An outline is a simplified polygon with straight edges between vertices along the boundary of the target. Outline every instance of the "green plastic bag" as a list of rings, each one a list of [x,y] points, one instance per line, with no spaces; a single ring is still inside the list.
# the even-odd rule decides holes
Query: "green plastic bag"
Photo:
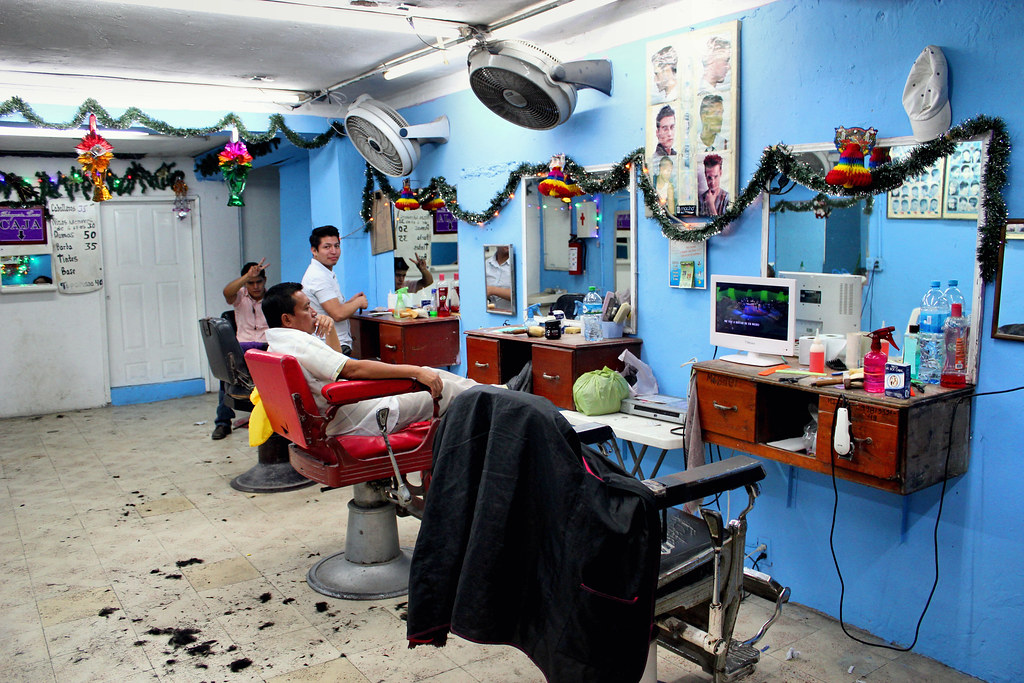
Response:
[[[598,415],[619,412],[621,401],[629,395],[628,383],[619,373],[606,367],[599,370],[591,371],[580,376],[573,385],[573,397],[577,411],[587,415]]]

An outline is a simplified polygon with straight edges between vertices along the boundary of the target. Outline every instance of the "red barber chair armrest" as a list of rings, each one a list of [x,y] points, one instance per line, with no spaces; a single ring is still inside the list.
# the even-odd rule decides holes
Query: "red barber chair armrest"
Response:
[[[321,390],[323,397],[332,404],[328,415],[333,416],[332,408],[365,400],[421,391],[429,391],[428,387],[412,379],[397,379],[365,380],[348,380],[336,382],[326,385]],[[434,398],[433,417],[438,417],[438,401]]]

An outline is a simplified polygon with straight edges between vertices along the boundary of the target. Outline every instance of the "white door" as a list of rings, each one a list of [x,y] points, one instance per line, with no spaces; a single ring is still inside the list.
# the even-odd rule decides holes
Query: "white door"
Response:
[[[102,204],[101,219],[104,259],[111,387],[117,387],[168,382],[202,377],[197,321],[195,266],[191,214],[184,220],[178,220],[170,202],[114,203]]]

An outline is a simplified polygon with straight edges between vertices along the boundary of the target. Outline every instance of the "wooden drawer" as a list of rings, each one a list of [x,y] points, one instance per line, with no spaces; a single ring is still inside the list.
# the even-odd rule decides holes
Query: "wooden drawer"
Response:
[[[850,459],[835,456],[835,466],[888,481],[902,482],[904,476],[900,466],[904,452],[900,440],[899,411],[878,406],[862,404],[852,400],[850,407],[851,433],[855,444]],[[815,459],[831,468],[831,448],[832,428],[837,400],[823,395],[819,401],[818,432]]]
[[[698,401],[702,431],[708,434],[718,434],[749,442],[755,442],[755,421],[756,387],[754,383],[733,377],[698,371],[697,383]],[[707,436],[703,436],[705,441],[715,441]]]
[[[467,337],[466,341],[467,357],[467,377],[479,383],[490,384],[497,384],[501,383],[500,374],[500,363],[499,342],[495,340],[473,337]]]
[[[393,364],[397,364],[406,363],[404,349],[403,328],[399,326],[385,325],[379,326],[379,357],[382,362]]]
[[[560,408],[571,410],[575,410],[572,394],[573,383],[578,374],[582,374],[574,364],[574,351],[566,349],[535,345],[532,352],[532,369],[533,393],[547,398]]]

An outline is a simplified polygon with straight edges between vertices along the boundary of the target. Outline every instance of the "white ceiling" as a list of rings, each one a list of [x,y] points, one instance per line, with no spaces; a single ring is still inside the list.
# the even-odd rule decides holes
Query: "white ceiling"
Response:
[[[769,0],[734,0],[666,2],[655,0],[616,0],[567,20],[558,16],[595,0],[409,0],[175,0],[0,0],[0,102],[17,95],[37,110],[44,104],[78,105],[91,96],[117,117],[126,106],[136,106],[160,120],[160,110],[300,113],[341,119],[347,104],[364,92],[399,109],[467,87],[465,56],[477,32],[530,40],[564,61],[598,53],[603,49],[764,4]],[[383,68],[439,41],[430,19],[465,25],[461,45],[448,43],[449,63],[389,81],[382,77]],[[225,136],[207,138],[115,141],[115,152],[196,155],[224,144]],[[0,153],[69,150],[74,141],[1,136]],[[353,10],[400,17],[400,32],[354,28]],[[538,16],[530,20],[519,20],[532,12]],[[412,16],[413,32],[404,16]]]

